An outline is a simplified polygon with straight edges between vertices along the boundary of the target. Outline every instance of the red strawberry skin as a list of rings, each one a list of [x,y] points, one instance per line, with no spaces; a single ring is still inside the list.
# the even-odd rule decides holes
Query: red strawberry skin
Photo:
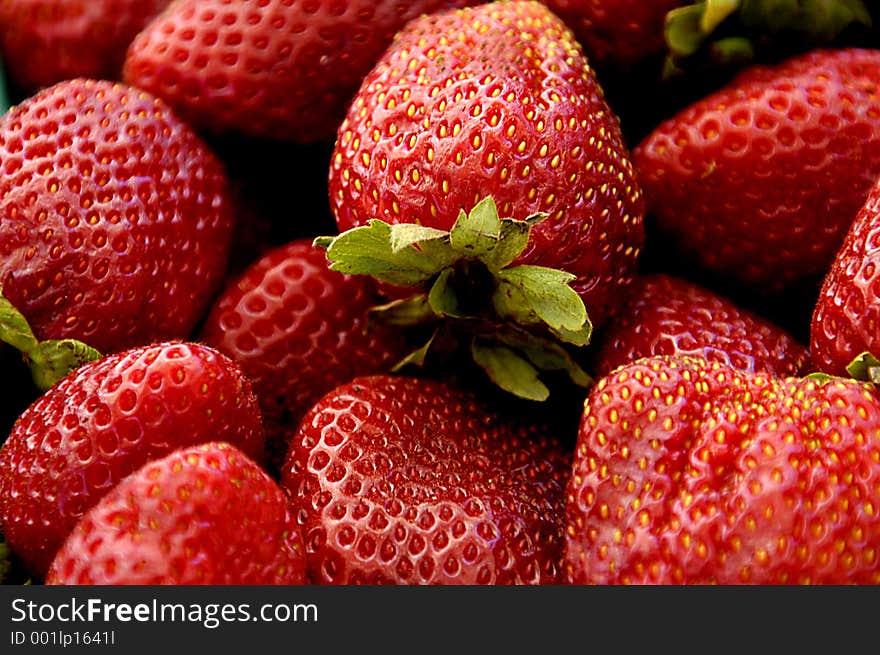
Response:
[[[642,194],[616,119],[570,30],[544,6],[536,2],[501,2],[425,17],[409,23],[364,81],[338,134],[329,177],[330,201],[341,231],[378,217],[390,223],[418,223],[448,231],[462,209],[469,210],[484,196],[493,196],[502,215],[523,219],[535,212],[548,212],[548,218],[535,227],[521,262],[564,269],[578,277],[573,285],[581,294],[595,324],[614,307],[617,290],[629,282],[644,238]]]
[[[567,495],[566,516],[566,575],[569,582],[597,584],[879,584],[880,578],[880,456],[876,435],[880,427],[880,397],[875,387],[837,378],[824,383],[805,378],[780,378],[738,371],[722,364],[693,359],[647,358],[626,366],[598,382],[586,403]]]
[[[280,488],[256,463],[228,443],[210,443],[178,450],[137,470],[102,499],[78,524],[54,560],[45,582],[52,585],[235,585],[302,584],[306,583],[302,539]]]
[[[772,323],[701,286],[680,278],[664,274],[655,274],[638,277],[630,289],[619,313],[606,327],[594,359],[594,367],[598,375],[605,376],[617,367],[640,358],[657,355],[694,357],[721,363],[745,371],[760,371],[782,377],[808,373],[811,363],[807,349],[783,330]]]
[[[657,226],[671,237],[677,248],[708,270],[754,289],[772,292],[788,288],[802,280],[823,275],[880,172],[880,51],[863,49],[816,50],[773,67],[756,67],[742,74],[722,90],[709,95],[661,125],[635,149],[634,156]]]
[[[73,78],[118,79],[127,48],[139,31],[168,4],[169,0],[6,0],[0,3],[0,43],[5,67],[21,87],[33,90]]]
[[[560,582],[562,493],[570,465],[569,456],[536,428],[506,425],[468,394],[440,382],[401,377],[373,376],[356,379],[325,396],[307,415],[291,447],[282,480],[303,530],[311,579],[322,584],[548,584]]]
[[[252,382],[260,402],[270,450],[280,452],[278,465],[282,462],[291,438],[304,414],[322,395],[357,376],[386,371],[405,354],[404,343],[395,333],[378,325],[367,327],[367,309],[382,303],[370,278],[344,275],[329,270],[325,252],[305,240],[298,240],[271,251],[252,265],[221,295],[206,320],[200,337],[208,344],[225,353],[239,364]]]
[[[264,459],[264,440],[258,405],[247,378],[231,360],[204,345],[172,342],[129,350],[81,366],[36,400],[18,419],[0,452],[0,522],[9,545],[37,575],[44,575],[58,548],[85,512],[121,480],[147,462],[180,448],[221,438],[260,462]]]
[[[880,178],[878,180],[849,230],[842,246],[824,280],[813,315],[811,326],[811,349],[819,369],[833,375],[845,375],[847,365],[862,352],[868,351],[880,357],[880,271],[880,256],[876,247],[880,241]]]
[[[543,0],[545,4],[564,20],[575,33],[591,61],[601,67],[627,68],[664,50],[664,24],[666,14],[673,9],[687,3],[683,0]]]
[[[5,296],[26,316],[38,338],[76,338],[106,353],[156,341],[187,337],[222,281],[234,217],[223,167],[194,132],[173,115],[164,103],[141,91],[116,83],[75,79],[48,88],[10,111],[0,121],[0,216],[0,285]]]
[[[124,69],[124,80],[164,98],[192,123],[216,132],[235,131],[261,137],[309,142],[332,137],[363,77],[405,23],[421,14],[474,3],[474,0],[415,0],[405,3],[394,0],[240,0],[234,3],[221,0],[180,0],[138,36],[129,50]]]

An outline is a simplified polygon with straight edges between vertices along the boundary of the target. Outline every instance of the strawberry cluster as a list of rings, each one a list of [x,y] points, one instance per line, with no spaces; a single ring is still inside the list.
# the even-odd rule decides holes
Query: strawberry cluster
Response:
[[[0,359],[9,389],[0,400],[0,581],[56,584],[880,584],[880,165],[880,13],[859,0],[827,5],[765,1],[309,0],[10,0],[0,3],[0,45],[9,103],[0,119]]]

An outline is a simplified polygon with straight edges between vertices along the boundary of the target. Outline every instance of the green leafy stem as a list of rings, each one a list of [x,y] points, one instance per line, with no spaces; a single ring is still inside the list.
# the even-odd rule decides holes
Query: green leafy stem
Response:
[[[429,340],[398,363],[397,369],[410,365],[423,365],[430,351],[466,341],[473,361],[501,388],[520,397],[537,401],[548,399],[550,389],[539,379],[542,371],[562,370],[577,385],[587,386],[592,382],[566,348],[584,346],[589,343],[592,327],[582,299],[570,285],[576,276],[561,270],[525,264],[512,265],[527,247],[532,227],[547,217],[539,213],[522,220],[500,217],[494,200],[487,196],[468,213],[461,211],[451,230],[446,231],[411,223],[389,224],[377,218],[334,237],[318,237],[314,245],[326,248],[331,269],[347,274],[368,275],[392,285],[415,288],[412,296],[374,308],[373,317],[399,327],[436,324]]]
[[[101,354],[95,349],[79,341],[72,339],[51,340],[39,341],[36,337],[23,314],[0,291],[0,341],[4,342],[20,351],[30,368],[34,382],[41,391],[45,391],[80,365],[100,358]]]
[[[782,34],[794,35],[801,42],[817,46],[831,43],[851,25],[872,26],[872,17],[863,0],[703,0],[672,10],[666,17],[665,34],[668,50],[665,71],[667,77],[679,73],[696,54],[708,51],[713,60],[721,64],[753,61],[756,57],[755,47],[760,39]]]

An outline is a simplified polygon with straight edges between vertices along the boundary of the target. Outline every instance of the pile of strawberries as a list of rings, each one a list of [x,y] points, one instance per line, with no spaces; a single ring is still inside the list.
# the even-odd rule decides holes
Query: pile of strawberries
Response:
[[[0,47],[13,104],[0,119],[0,360],[4,367],[0,460],[0,574],[6,583],[100,584],[880,584],[880,184],[880,19],[857,0],[812,15],[810,2],[782,11],[772,2],[457,0],[9,0],[0,4]]]

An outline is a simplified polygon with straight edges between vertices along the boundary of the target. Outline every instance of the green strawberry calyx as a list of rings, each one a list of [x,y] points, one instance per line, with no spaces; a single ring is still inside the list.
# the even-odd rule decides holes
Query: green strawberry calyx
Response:
[[[500,217],[494,200],[487,196],[468,213],[461,211],[449,232],[416,224],[389,224],[377,218],[334,237],[318,237],[314,244],[326,249],[331,270],[354,275],[368,275],[392,285],[413,288],[413,295],[372,309],[373,318],[401,327],[433,325],[428,340],[398,363],[396,370],[409,365],[422,366],[430,352],[448,352],[465,343],[471,357],[497,386],[519,397],[542,402],[549,397],[549,388],[539,379],[542,371],[563,370],[573,383],[586,387],[592,382],[588,374],[579,366],[567,348],[587,346],[593,330],[582,299],[570,285],[575,275],[547,267],[513,263],[528,245],[531,228],[546,218],[546,214],[535,214],[523,220]]]
[[[855,380],[870,382],[874,384],[880,384],[880,361],[873,355],[869,352],[863,352],[854,359],[846,368],[847,373]]]
[[[880,361],[872,353],[865,351],[860,354],[856,357],[847,365],[846,370],[848,377],[842,377],[823,372],[815,372],[806,376],[807,379],[813,380],[820,384],[824,384],[832,380],[855,380],[861,382],[869,382],[875,385],[880,385]]]
[[[853,26],[872,27],[872,17],[863,0],[702,0],[675,9],[666,14],[665,35],[668,51],[665,67],[665,76],[670,77],[680,73],[695,61],[708,59],[718,65],[727,66],[750,62],[758,58],[757,51],[769,44],[778,45],[789,38],[795,43],[808,47],[817,47],[832,44],[846,30]]]
[[[23,314],[3,295],[0,288],[0,341],[4,342],[20,351],[30,368],[34,382],[41,391],[46,391],[69,373],[83,364],[101,358],[101,353],[86,344],[73,339],[49,340],[41,341],[37,339]]]

